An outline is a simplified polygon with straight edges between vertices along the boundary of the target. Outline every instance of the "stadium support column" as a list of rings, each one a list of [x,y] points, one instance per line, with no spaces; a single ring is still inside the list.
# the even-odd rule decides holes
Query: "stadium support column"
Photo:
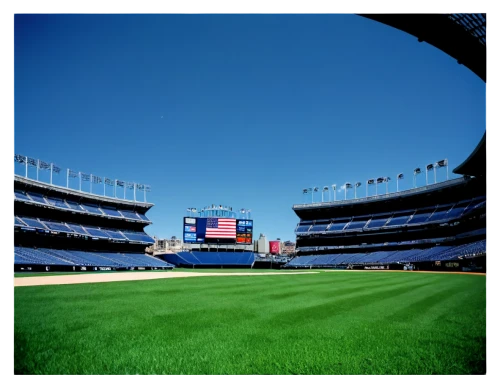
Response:
[[[81,172],[77,172],[79,173],[79,190],[81,191],[82,189],[82,185]]]
[[[69,188],[69,168],[67,168],[67,186],[65,187]]]
[[[26,155],[25,160],[25,177],[28,178],[28,158]]]
[[[92,193],[92,188],[93,176],[94,175],[90,174],[90,193]]]
[[[133,185],[134,191],[134,201],[136,201],[136,185],[138,184],[134,183]]]
[[[37,162],[37,166],[36,179],[38,182],[39,178],[39,169],[40,161],[38,158]]]
[[[52,186],[52,181],[53,167],[53,163],[51,163],[50,174],[50,183]]]

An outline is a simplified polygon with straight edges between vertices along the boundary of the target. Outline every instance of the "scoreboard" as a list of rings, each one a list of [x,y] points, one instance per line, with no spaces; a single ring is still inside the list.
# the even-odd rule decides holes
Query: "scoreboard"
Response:
[[[235,243],[240,244],[252,244],[253,224],[253,220],[247,220],[231,218],[212,217],[206,218],[200,217],[196,218],[190,217],[184,217],[183,222],[183,238],[185,243],[212,243],[231,244]]]

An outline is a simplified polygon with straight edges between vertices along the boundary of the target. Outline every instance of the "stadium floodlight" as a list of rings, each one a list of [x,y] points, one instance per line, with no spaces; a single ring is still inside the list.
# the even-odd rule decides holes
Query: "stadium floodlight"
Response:
[[[418,187],[417,186],[416,182],[417,180],[417,175],[421,173],[421,168],[417,167],[418,168],[415,168],[413,173],[414,177],[413,176],[414,180],[414,188]]]
[[[397,180],[396,178],[397,184],[397,192],[399,192],[399,188],[398,186],[399,180],[404,178],[404,177],[403,173],[399,173],[397,176]]]
[[[354,186],[355,195],[355,199],[357,199],[357,192],[356,194],[357,188],[361,186],[361,182],[356,182]]]
[[[332,186],[331,186],[334,193],[334,203],[336,200],[336,184],[332,184]]]
[[[322,202],[324,202],[324,192],[327,191],[329,192],[329,190],[328,186],[324,186],[322,192]]]
[[[428,171],[436,167],[434,165],[433,163],[430,164],[426,165],[426,185],[428,185]]]
[[[375,183],[375,179],[369,179],[368,181],[367,179],[366,190],[366,197],[368,197],[368,186],[373,184]]]

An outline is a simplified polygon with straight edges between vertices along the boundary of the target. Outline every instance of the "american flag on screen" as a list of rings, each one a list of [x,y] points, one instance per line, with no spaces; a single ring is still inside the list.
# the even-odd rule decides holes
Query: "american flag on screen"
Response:
[[[236,219],[212,218],[207,219],[206,233],[205,238],[236,238]]]

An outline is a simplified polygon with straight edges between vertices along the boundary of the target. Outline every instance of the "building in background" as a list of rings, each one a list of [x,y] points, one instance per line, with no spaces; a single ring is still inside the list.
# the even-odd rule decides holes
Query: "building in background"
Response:
[[[177,252],[182,250],[184,245],[181,239],[179,239],[175,236],[173,236],[169,239],[160,239],[154,236],[155,243],[151,246],[147,248],[148,253],[167,252]]]
[[[281,254],[290,256],[294,255],[296,251],[296,247],[294,242],[290,241],[285,241],[281,243]]]
[[[269,241],[268,243],[267,238],[264,234],[260,234],[260,236],[256,243],[257,246],[256,251],[257,252],[260,254],[269,254]]]

